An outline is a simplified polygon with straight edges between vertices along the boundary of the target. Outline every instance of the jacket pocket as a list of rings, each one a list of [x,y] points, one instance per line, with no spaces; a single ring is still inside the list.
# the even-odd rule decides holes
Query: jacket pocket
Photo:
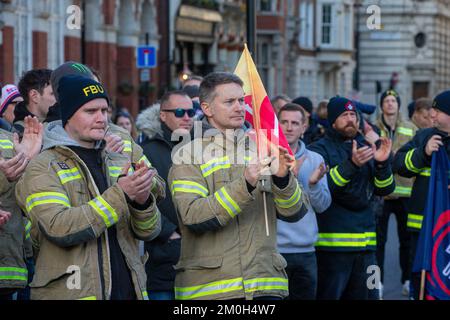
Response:
[[[74,272],[68,272],[67,270],[59,269],[41,269],[35,273],[33,280],[30,284],[31,289],[32,288],[41,288],[46,287],[50,285],[52,285],[56,282],[60,282],[62,279],[74,274]]]
[[[277,271],[284,272],[285,269],[287,265],[287,261],[285,259],[281,254],[277,253],[273,253],[272,256],[272,262],[274,267]]]
[[[177,272],[181,272],[187,270],[195,270],[212,269],[216,269],[221,267],[223,262],[223,257],[221,256],[219,257],[207,257],[194,259],[184,260],[181,261],[176,265],[174,267]]]

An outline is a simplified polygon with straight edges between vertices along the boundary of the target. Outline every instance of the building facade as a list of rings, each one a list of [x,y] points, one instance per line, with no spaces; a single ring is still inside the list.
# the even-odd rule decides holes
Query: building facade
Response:
[[[139,111],[139,97],[143,95],[151,96],[155,90],[142,90],[139,71],[136,66],[136,47],[140,44],[149,44],[159,47],[159,38],[155,0],[57,0],[1,0],[0,5],[1,36],[0,49],[0,80],[2,84],[18,82],[23,72],[35,68],[48,68],[53,69],[64,62],[71,60],[83,62],[97,71],[115,105],[126,108],[135,114]],[[151,70],[150,80],[157,86],[159,69]]]
[[[405,105],[413,99],[421,97],[432,97],[450,87],[450,0],[437,0],[415,1],[409,0],[392,0],[388,1],[377,1],[381,20],[379,28],[369,28],[367,20],[370,16],[366,10],[374,1],[363,1],[358,11],[360,24],[358,29],[360,41],[359,66],[359,83],[363,100],[379,104],[376,89],[376,81],[381,82],[381,90],[387,90],[392,84],[400,94]],[[406,108],[401,109],[406,113]]]
[[[354,1],[344,0],[331,1],[327,0],[293,0],[292,9],[288,11],[294,16],[290,20],[295,21],[295,29],[291,43],[293,44],[289,53],[290,70],[288,92],[291,97],[309,96],[316,105],[321,99],[328,99],[336,95],[351,96],[353,89],[352,81],[355,66],[354,53]]]

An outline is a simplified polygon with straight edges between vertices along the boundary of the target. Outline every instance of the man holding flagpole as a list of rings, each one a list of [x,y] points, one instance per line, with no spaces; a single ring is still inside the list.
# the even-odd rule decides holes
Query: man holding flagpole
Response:
[[[282,299],[288,295],[288,282],[285,270],[286,262],[276,249],[276,224],[277,218],[293,222],[297,221],[307,213],[302,191],[296,179],[290,170],[295,162],[285,147],[270,145],[270,157],[261,159],[256,155],[255,142],[247,137],[255,131],[249,131],[244,118],[246,110],[244,99],[243,82],[239,77],[230,73],[213,73],[205,77],[200,87],[200,103],[205,116],[202,122],[202,136],[181,147],[173,157],[174,164],[169,172],[169,182],[178,215],[182,236],[181,257],[176,267],[175,293],[176,299],[187,300],[196,299]],[[263,193],[266,197],[267,222],[270,235],[266,235]],[[265,186],[260,182],[263,171],[269,172]]]
[[[415,177],[409,206],[407,226],[411,233],[411,248],[410,263],[413,264],[416,254],[424,254],[417,249],[419,237],[424,219],[428,199],[436,195],[428,194],[431,174],[431,162],[433,154],[441,148],[450,157],[450,89],[436,96],[433,102],[430,112],[431,119],[434,127],[425,129],[419,131],[411,141],[398,150],[394,160],[393,170],[400,175],[406,177]],[[411,285],[410,298],[419,299],[420,283],[420,273],[413,272],[411,278]]]

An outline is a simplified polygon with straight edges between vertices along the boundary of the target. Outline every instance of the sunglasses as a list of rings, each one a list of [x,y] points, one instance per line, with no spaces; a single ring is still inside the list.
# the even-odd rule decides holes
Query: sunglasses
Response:
[[[174,113],[175,117],[179,118],[183,118],[186,112],[189,118],[193,118],[194,117],[196,113],[195,109],[186,109],[178,108],[176,109],[162,110],[160,111],[166,112],[170,112]]]

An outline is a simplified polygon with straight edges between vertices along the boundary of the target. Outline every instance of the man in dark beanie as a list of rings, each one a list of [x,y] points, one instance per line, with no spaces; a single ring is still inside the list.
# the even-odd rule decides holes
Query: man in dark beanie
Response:
[[[385,246],[389,232],[388,231],[390,215],[394,213],[397,224],[397,231],[400,244],[399,252],[399,256],[401,271],[402,294],[408,297],[410,284],[410,267],[409,263],[410,241],[410,236],[407,229],[408,204],[410,199],[413,182],[414,180],[395,175],[396,188],[393,193],[384,198],[383,206],[377,216],[377,258],[381,271],[381,281],[384,282],[384,266]],[[403,119],[400,109],[401,100],[397,92],[393,90],[388,90],[383,93],[380,101],[381,113],[377,120],[375,130],[380,136],[389,138],[392,142],[392,151],[394,155],[400,148],[414,137],[417,129],[411,122]]]
[[[368,267],[376,264],[375,253],[376,244],[375,215],[371,206],[371,200],[374,195],[385,196],[391,193],[395,187],[389,159],[391,150],[391,142],[385,137],[380,139],[381,143],[378,150],[373,144],[369,144],[359,132],[359,121],[356,107],[352,101],[342,97],[334,97],[328,104],[328,120],[331,126],[327,131],[325,137],[310,145],[309,149],[321,154],[330,170],[327,176],[328,184],[333,200],[331,206],[321,214],[317,216],[319,228],[319,238],[316,244],[318,268],[318,299],[332,300],[343,299],[366,299],[375,298],[379,284],[369,279],[371,275],[367,273]]]
[[[109,99],[103,86],[94,80],[76,75],[62,77],[59,82],[58,91],[62,120],[49,123],[45,131],[43,151],[29,166],[25,174],[17,184],[16,193],[18,203],[33,223],[31,233],[34,237],[34,243],[39,243],[39,250],[36,259],[36,269],[31,291],[32,299],[87,299],[126,300],[147,298],[145,269],[139,254],[138,240],[150,241],[160,233],[160,215],[156,205],[156,196],[151,191],[156,178],[156,171],[148,167],[144,161],[131,165],[128,157],[118,153],[111,153],[105,150],[103,141],[107,128],[107,111]],[[67,277],[60,276],[72,272],[77,280],[72,285],[67,285]]]
[[[433,127],[418,131],[412,140],[399,149],[395,157],[393,168],[395,172],[402,176],[410,178],[415,177],[410,200],[409,205],[407,226],[411,233],[410,265],[412,266],[416,255],[417,243],[422,225],[423,218],[428,196],[428,189],[431,172],[431,164],[432,154],[442,147],[450,157],[450,89],[436,96],[434,99],[430,113],[431,119],[433,123]],[[411,283],[410,298],[419,299],[420,277],[420,273],[413,270],[411,277]]]

